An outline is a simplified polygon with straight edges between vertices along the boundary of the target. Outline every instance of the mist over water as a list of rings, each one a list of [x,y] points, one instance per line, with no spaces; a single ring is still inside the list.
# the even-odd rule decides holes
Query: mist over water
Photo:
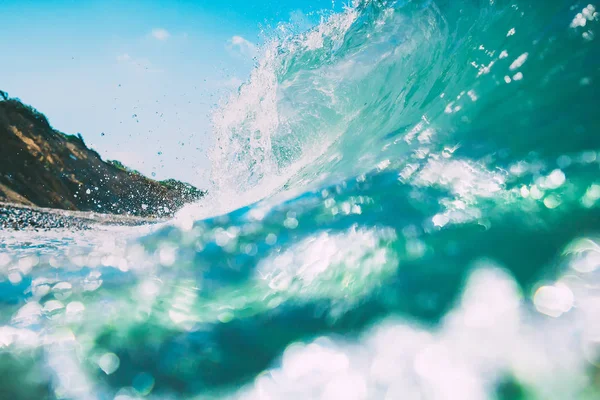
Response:
[[[99,229],[92,232],[0,233],[0,369],[4,372],[0,389],[13,398],[126,399],[130,398],[357,399],[596,399],[600,394],[600,246],[599,242],[600,146],[597,88],[600,73],[599,16],[594,3],[570,1],[489,1],[359,1],[336,14],[324,14],[321,23],[306,32],[286,34],[287,24],[262,47],[252,76],[214,113],[211,185],[207,199],[182,209],[173,221],[152,227]]]

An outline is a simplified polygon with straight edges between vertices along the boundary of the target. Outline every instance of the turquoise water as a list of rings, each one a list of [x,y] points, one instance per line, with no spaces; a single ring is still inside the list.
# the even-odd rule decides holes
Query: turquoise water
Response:
[[[283,23],[262,48],[251,78],[213,113],[212,187],[205,201],[185,207],[170,223],[138,228],[101,228],[88,232],[0,232],[0,398],[128,399],[132,398],[351,399],[594,399],[600,397],[600,142],[597,92],[600,75],[599,16],[593,3],[566,1],[488,1],[361,1],[336,14],[323,14],[321,23],[305,33]]]

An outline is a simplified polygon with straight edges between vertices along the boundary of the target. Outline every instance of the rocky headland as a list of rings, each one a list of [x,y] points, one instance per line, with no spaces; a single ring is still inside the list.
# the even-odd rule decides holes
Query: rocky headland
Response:
[[[139,217],[162,218],[169,217],[185,204],[202,198],[206,193],[189,184],[174,180],[156,181],[128,168],[118,161],[104,161],[96,151],[87,147],[81,135],[68,135],[53,128],[43,114],[0,90],[0,202],[4,203],[0,208],[0,227],[31,225],[24,222],[29,214],[36,215],[47,222],[65,215],[38,208],[92,212],[96,214],[114,214]]]

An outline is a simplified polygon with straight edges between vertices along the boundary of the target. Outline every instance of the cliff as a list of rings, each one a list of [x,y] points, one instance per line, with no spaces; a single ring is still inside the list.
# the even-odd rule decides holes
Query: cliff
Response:
[[[44,115],[17,99],[9,98],[5,92],[0,91],[0,200],[20,204],[61,209],[142,216],[169,216],[186,203],[199,199],[206,193],[190,185],[174,180],[158,181],[147,178],[136,171],[130,170],[117,161],[103,161],[97,152],[87,147],[81,136],[67,135],[52,128]]]

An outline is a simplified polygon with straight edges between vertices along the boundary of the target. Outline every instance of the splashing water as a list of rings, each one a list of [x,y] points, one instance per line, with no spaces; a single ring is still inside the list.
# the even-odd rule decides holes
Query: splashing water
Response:
[[[597,93],[600,53],[596,37],[600,19],[594,4],[571,1],[372,1],[358,1],[304,33],[284,33],[266,44],[250,78],[214,115],[213,185],[208,200],[182,210],[172,222],[153,227],[100,229],[89,232],[0,232],[0,338],[1,398],[128,399],[132,398],[351,399],[596,399],[600,394],[600,240],[599,121]]]

